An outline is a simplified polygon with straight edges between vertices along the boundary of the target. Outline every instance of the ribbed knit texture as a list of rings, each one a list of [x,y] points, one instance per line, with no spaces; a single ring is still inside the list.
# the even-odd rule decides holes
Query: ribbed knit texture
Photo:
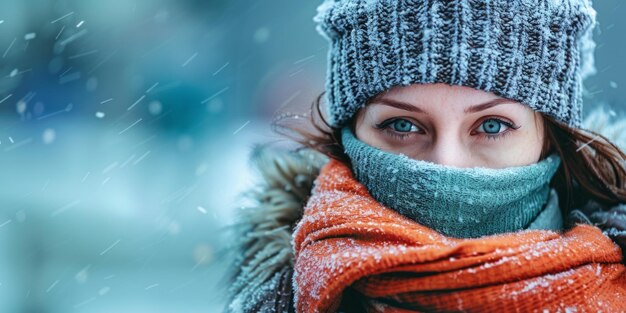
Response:
[[[355,137],[348,125],[342,129],[342,140],[346,153],[351,161],[354,174],[358,181],[364,185],[375,199],[384,205],[417,222],[448,236],[460,238],[471,238],[526,229],[530,226],[558,230],[563,226],[557,199],[548,200],[550,193],[549,183],[560,165],[560,157],[555,153],[531,165],[495,169],[482,167],[464,168],[447,166],[421,160],[412,159],[404,155],[381,150],[366,143]]]
[[[327,57],[326,98],[329,122],[332,126],[341,127],[371,97],[394,86],[418,83],[443,83],[467,86],[486,91],[523,103],[537,111],[546,113],[572,126],[580,127],[582,111],[582,80],[595,72],[593,53],[595,46],[592,36],[596,13],[589,0],[496,0],[488,1],[464,0],[325,0],[318,8],[315,19],[317,29],[330,43]]]
[[[591,225],[579,224],[565,231],[529,230],[476,238],[451,238],[413,221],[382,205],[369,194],[366,188],[354,178],[349,167],[335,159],[331,159],[320,172],[301,218],[294,229],[293,240],[295,260],[293,282],[296,312],[336,312],[342,298],[349,287],[367,308],[358,312],[622,312],[626,309],[626,273],[620,248],[597,228]]]

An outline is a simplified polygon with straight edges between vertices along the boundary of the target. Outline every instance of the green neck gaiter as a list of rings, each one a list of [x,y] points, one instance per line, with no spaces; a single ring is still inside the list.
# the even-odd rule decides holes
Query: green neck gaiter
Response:
[[[470,168],[451,167],[421,160],[412,159],[404,155],[387,152],[369,145],[356,138],[347,125],[342,131],[342,140],[345,151],[352,163],[352,169],[356,179],[365,186],[373,197],[382,204],[421,224],[448,236],[460,238],[472,238],[527,229],[540,228],[558,230],[563,225],[555,190],[550,190],[549,183],[560,165],[560,157],[555,153],[534,164],[524,166],[495,169],[478,167]]]

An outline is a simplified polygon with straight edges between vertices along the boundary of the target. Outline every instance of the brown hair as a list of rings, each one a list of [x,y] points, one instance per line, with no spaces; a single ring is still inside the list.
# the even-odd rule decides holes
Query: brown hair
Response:
[[[572,208],[581,208],[590,198],[605,208],[626,202],[626,168],[623,162],[626,158],[626,154],[622,151],[615,144],[599,133],[581,128],[573,128],[562,122],[548,115],[542,113],[544,121],[544,143],[541,155],[541,159],[555,150],[561,158],[561,164],[550,185],[557,190],[563,214],[568,214]],[[307,124],[291,125],[285,123],[290,116],[301,121],[300,115],[282,115],[280,119],[275,119],[272,123],[274,131],[295,141],[301,145],[298,149],[309,148],[348,165],[350,161],[343,149],[340,133],[340,128],[331,126],[324,117],[320,108],[321,99],[325,92],[321,92],[312,104],[308,116]],[[286,129],[295,133],[281,132]],[[353,126],[356,119],[352,118],[351,122]]]

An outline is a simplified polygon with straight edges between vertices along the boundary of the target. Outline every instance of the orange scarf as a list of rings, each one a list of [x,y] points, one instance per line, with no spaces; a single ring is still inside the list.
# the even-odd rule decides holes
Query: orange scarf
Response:
[[[321,170],[312,193],[294,233],[295,264],[294,269],[295,297],[297,312],[334,312],[338,309],[343,291],[352,287],[369,312],[410,312],[439,311],[490,312],[565,311],[569,309],[578,311],[626,312],[626,269],[622,261],[621,249],[595,226],[580,224],[563,233],[546,230],[528,230],[470,239],[462,239],[447,237],[431,229],[421,225],[378,203],[353,176],[349,168],[332,158]]]

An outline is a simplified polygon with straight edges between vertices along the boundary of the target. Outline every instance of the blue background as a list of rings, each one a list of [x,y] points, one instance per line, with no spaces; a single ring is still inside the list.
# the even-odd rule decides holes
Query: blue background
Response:
[[[218,253],[227,243],[222,227],[232,222],[237,210],[248,203],[237,194],[254,185],[258,178],[246,162],[252,144],[265,142],[288,143],[270,129],[270,120],[279,112],[305,113],[324,85],[327,42],[316,33],[312,19],[319,1],[201,0],[125,0],[85,1],[1,0],[0,5],[0,312],[220,312],[224,304],[223,292],[227,286],[221,281],[228,259]],[[620,0],[595,1],[600,26],[596,33],[596,66],[598,73],[586,81],[585,112],[601,103],[621,112],[626,108],[625,80],[626,63],[622,57],[626,36],[626,4]]]

